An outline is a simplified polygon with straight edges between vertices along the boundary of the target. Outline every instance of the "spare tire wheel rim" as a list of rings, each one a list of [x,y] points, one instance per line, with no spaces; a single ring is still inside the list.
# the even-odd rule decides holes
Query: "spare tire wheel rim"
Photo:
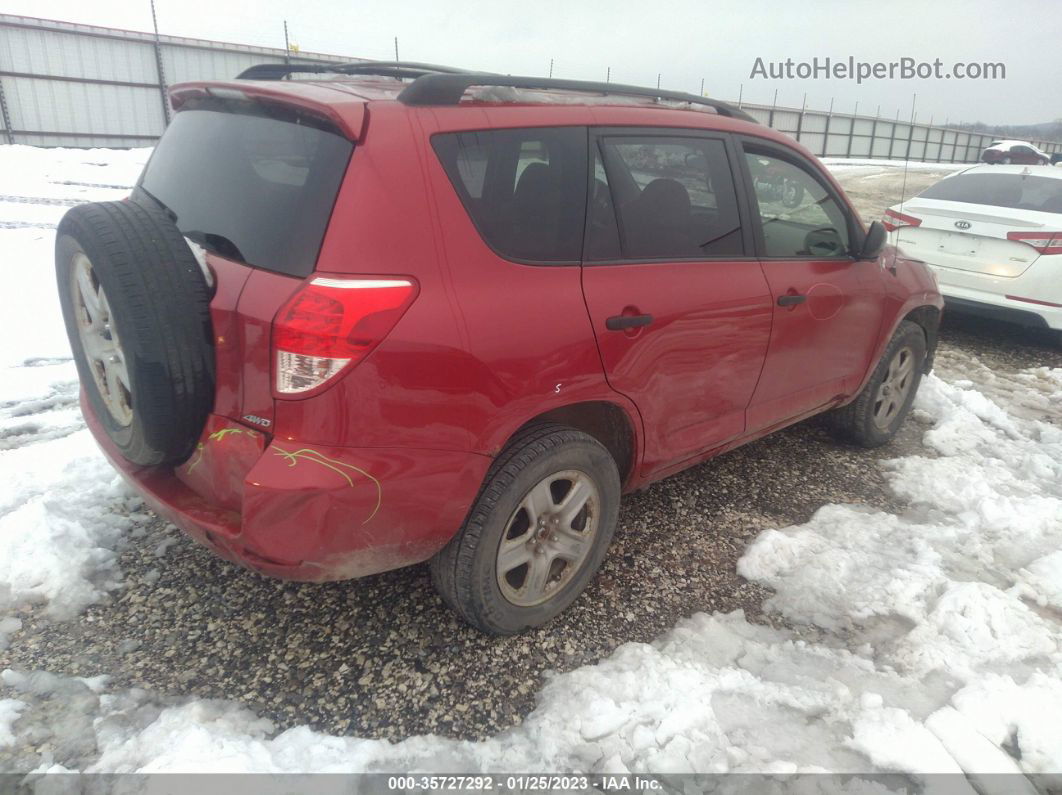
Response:
[[[578,470],[566,470],[548,475],[528,492],[507,522],[498,548],[496,569],[499,588],[507,601],[521,607],[532,607],[543,603],[557,595],[580,571],[591,552],[599,524],[601,498],[598,487],[590,476]]]
[[[126,356],[119,339],[108,299],[88,257],[81,251],[74,256],[71,271],[71,288],[79,337],[86,360],[101,398],[113,420],[122,426],[128,426],[133,420],[132,395]]]

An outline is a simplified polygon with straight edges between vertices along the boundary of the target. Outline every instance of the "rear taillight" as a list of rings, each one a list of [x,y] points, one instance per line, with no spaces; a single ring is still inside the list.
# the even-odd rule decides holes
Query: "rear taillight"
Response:
[[[1007,232],[1007,239],[1024,243],[1032,247],[1042,254],[1047,255],[1055,255],[1062,254],[1062,232],[1015,232]]]
[[[349,366],[361,360],[386,337],[414,300],[418,289],[414,281],[404,278],[364,278],[316,277],[295,294],[279,311],[273,323],[273,340],[276,392],[281,395],[298,395],[317,389]]]
[[[892,232],[903,227],[917,227],[922,223],[922,219],[887,209],[885,213],[886,218],[882,220],[883,225],[888,232]]]

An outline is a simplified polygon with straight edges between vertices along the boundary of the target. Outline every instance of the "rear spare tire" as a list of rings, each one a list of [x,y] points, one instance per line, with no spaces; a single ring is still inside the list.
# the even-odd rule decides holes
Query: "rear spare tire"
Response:
[[[137,465],[176,464],[186,459],[194,448],[214,400],[214,357],[209,309],[210,291],[202,268],[174,223],[160,207],[130,201],[83,204],[69,210],[58,226],[56,245],[57,284],[69,341],[88,402],[106,434],[126,459]]]

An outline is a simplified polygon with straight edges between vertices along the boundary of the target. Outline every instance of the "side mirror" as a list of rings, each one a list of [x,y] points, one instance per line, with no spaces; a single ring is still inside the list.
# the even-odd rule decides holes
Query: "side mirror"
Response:
[[[887,233],[884,227],[880,221],[873,221],[869,227],[857,259],[864,260],[873,260],[878,258],[884,248],[887,238]]]

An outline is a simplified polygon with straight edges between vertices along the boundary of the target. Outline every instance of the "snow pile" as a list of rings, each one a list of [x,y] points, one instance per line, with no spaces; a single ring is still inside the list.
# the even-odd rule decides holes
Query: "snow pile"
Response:
[[[98,451],[79,414],[77,378],[59,306],[54,273],[55,232],[49,229],[69,207],[84,201],[120,198],[127,194],[150,150],[47,150],[24,146],[0,146],[0,276],[8,293],[17,297],[0,317],[0,480],[5,485],[0,495],[0,612],[23,603],[46,603],[50,617],[69,618],[119,584],[115,548],[137,517],[139,505]],[[0,649],[20,627],[19,619],[0,613]],[[25,209],[39,208],[49,216],[30,223]]]
[[[6,485],[0,501],[0,609],[28,602],[47,603],[47,613],[54,618],[70,618],[120,584],[115,551],[124,533],[132,527],[141,500],[131,496],[121,479],[100,454],[87,429],[69,436],[0,453],[0,481]]]
[[[899,517],[850,506],[826,506],[802,527],[763,533],[738,564],[742,575],[766,583],[777,592],[767,605],[795,622],[814,624],[876,665],[913,681],[954,683],[950,702],[977,731],[999,746],[1012,738],[1020,750],[1020,766],[1028,773],[1062,772],[1062,735],[1057,717],[1062,706],[1062,552],[1062,428],[1015,417],[971,387],[948,384],[933,376],[924,381],[915,406],[935,421],[923,440],[936,456],[913,456],[886,463],[892,488],[913,503],[908,515]],[[855,732],[856,745],[878,763],[877,733]],[[1038,379],[1058,383],[1059,372],[1034,373]],[[930,731],[948,719],[925,722]]]
[[[20,701],[12,699],[2,699],[0,702],[0,749],[15,744],[15,736],[13,728],[13,724],[25,707],[24,703]]]

